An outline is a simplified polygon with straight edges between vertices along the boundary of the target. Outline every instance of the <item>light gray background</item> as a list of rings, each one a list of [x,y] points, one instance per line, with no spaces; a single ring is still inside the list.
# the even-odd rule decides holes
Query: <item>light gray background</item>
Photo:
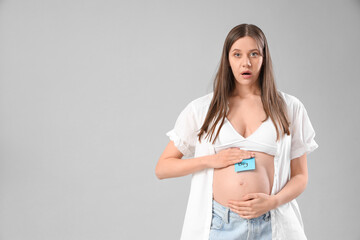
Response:
[[[34,240],[153,239],[179,239],[188,197],[191,176],[162,180],[157,179],[154,172],[157,161],[169,140],[165,134],[172,128],[179,113],[190,101],[212,91],[212,83],[219,61],[224,40],[231,28],[242,23],[253,23],[260,27],[267,37],[273,61],[278,88],[299,98],[305,105],[314,127],[319,148],[308,156],[309,182],[307,189],[298,199],[308,239],[360,239],[359,218],[359,129],[359,104],[360,0],[324,1],[171,1],[62,0],[57,1],[35,0],[2,0],[0,6],[0,240]]]

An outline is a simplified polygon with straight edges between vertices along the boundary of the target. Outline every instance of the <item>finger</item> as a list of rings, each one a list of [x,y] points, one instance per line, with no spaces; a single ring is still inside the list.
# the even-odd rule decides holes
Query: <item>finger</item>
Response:
[[[256,215],[258,214],[254,211],[238,211],[240,216],[244,218],[248,218],[247,219],[258,217]]]
[[[248,159],[252,157],[250,154],[244,154],[243,157],[243,159]]]
[[[247,200],[251,200],[255,198],[257,198],[258,195],[255,193],[248,193],[250,194],[245,194],[247,195],[243,196],[242,200],[247,201]]]
[[[245,158],[240,157],[242,156],[236,155],[233,155],[229,156],[228,160],[232,163],[236,163],[240,162]]]
[[[239,211],[235,209],[230,209],[234,212],[237,213],[240,217],[248,219],[253,218],[253,214],[251,212],[247,211]]]
[[[246,219],[251,219],[255,217],[251,215],[247,215],[239,214],[239,216]]]
[[[237,159],[230,161],[234,164],[239,163],[243,161],[243,160],[241,157],[240,159]]]
[[[246,159],[247,158],[247,154],[244,154],[240,152],[241,153],[235,152],[237,153],[233,153],[232,157],[236,158],[237,159]]]
[[[237,205],[241,202],[244,202],[240,200],[228,200],[228,203],[231,204]]]
[[[228,204],[236,205],[234,206],[241,207],[251,207],[252,202],[250,201],[252,200],[247,201],[235,200],[230,200],[229,199]]]
[[[230,209],[234,209],[238,211],[251,211],[251,208],[247,207],[242,207],[231,204],[228,204],[228,206]]]
[[[255,153],[251,151],[246,150],[242,150],[242,153],[247,156],[251,156],[250,157],[254,155],[255,155]]]
[[[245,208],[249,208],[249,206],[244,206],[240,205],[237,203],[230,203],[232,202],[228,203],[228,207],[232,207],[238,209],[243,208],[241,209]]]
[[[241,158],[246,159],[251,158],[251,156],[250,152],[246,151],[242,151],[244,152],[240,153],[238,157]]]
[[[241,210],[234,208],[231,207],[230,210],[240,215],[249,215],[250,213],[250,211],[246,210]]]
[[[255,157],[255,152],[249,151],[250,157]]]
[[[247,212],[249,213],[241,214],[241,217],[249,219],[256,218],[262,215],[263,214],[261,214],[254,212]]]

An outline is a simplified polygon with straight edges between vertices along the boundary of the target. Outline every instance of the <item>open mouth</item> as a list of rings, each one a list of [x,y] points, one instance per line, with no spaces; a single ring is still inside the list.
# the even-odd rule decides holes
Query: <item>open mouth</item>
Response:
[[[246,71],[242,71],[241,74],[241,75],[246,76],[250,76],[252,74],[250,70],[244,70]]]
[[[248,79],[252,78],[252,73],[249,71],[245,71],[241,73],[243,79]]]

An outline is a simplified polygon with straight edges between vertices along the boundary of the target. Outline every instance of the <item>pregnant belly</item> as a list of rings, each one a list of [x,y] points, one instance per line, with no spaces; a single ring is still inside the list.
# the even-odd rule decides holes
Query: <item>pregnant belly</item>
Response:
[[[251,151],[255,153],[255,161],[256,169],[254,170],[239,172],[235,172],[235,166],[233,165],[224,168],[214,169],[213,182],[213,196],[216,201],[225,206],[227,206],[229,200],[239,200],[245,195],[249,193],[254,193],[259,192],[263,193],[270,194],[272,188],[274,172],[274,156],[261,152]]]

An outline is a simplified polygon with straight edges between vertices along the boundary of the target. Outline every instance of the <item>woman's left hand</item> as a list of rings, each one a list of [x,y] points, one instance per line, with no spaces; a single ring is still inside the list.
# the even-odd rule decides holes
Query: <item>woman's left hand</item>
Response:
[[[275,197],[274,195],[270,195],[263,193],[249,193],[244,196],[241,200],[229,200],[228,205],[228,206],[232,211],[237,213],[243,218],[250,219],[258,217],[272,209],[276,208],[276,202]]]

